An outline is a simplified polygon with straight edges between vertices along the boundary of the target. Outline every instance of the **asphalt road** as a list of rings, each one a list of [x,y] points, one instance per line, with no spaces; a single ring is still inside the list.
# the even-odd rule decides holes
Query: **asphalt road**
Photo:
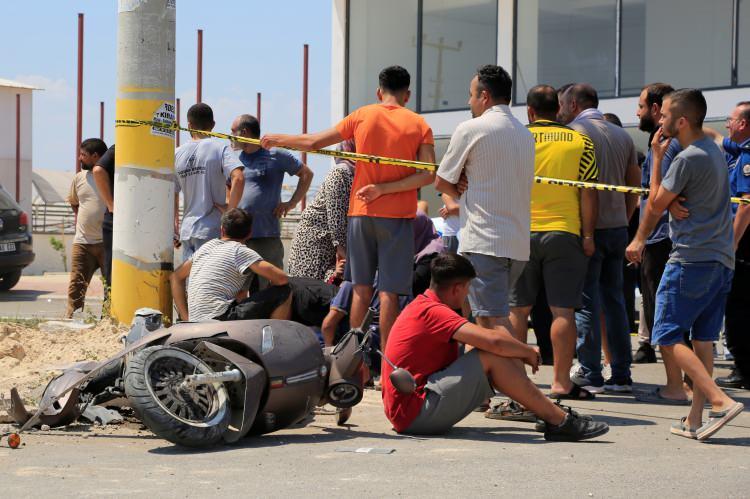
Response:
[[[669,425],[687,412],[685,408],[643,404],[626,395],[601,395],[594,401],[573,403],[575,407],[611,424],[610,433],[595,441],[576,443],[549,443],[527,423],[488,420],[478,413],[472,414],[447,436],[427,438],[402,437],[393,432],[383,415],[378,392],[368,391],[365,400],[356,408],[348,427],[337,427],[332,416],[318,416],[309,426],[244,440],[239,445],[219,447],[210,451],[184,451],[134,425],[105,428],[78,427],[65,431],[38,432],[24,435],[25,446],[14,451],[0,444],[0,483],[3,497],[227,497],[250,496],[374,497],[391,496],[424,497],[472,496],[545,497],[747,497],[750,484],[750,415],[747,411],[704,444],[669,434]],[[661,364],[635,366],[633,376],[640,390],[660,381],[664,373]],[[534,379],[544,390],[551,377],[551,368],[545,366]],[[391,454],[339,452],[359,448],[393,449]],[[750,391],[732,391],[733,395],[750,407]]]

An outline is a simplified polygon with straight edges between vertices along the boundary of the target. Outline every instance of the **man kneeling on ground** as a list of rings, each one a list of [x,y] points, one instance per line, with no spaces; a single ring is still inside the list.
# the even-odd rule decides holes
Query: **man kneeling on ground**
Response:
[[[244,245],[251,234],[252,216],[243,210],[235,208],[224,213],[221,219],[221,237],[207,242],[194,253],[192,257],[175,270],[170,279],[175,303],[180,318],[184,321],[263,319],[289,319],[292,298],[287,275],[284,271],[265,261],[254,251]],[[243,299],[252,274],[256,274],[268,280],[272,286]],[[186,280],[190,279],[186,295]]]
[[[440,434],[448,431],[494,393],[494,387],[533,412],[542,420],[545,440],[574,441],[588,439],[602,435],[608,431],[608,425],[555,404],[540,391],[526,375],[524,364],[530,365],[535,373],[540,363],[539,350],[516,340],[506,328],[487,329],[470,323],[453,310],[460,309],[469,292],[469,286],[476,273],[470,262],[458,254],[441,254],[432,263],[430,288],[404,309],[391,330],[385,353],[394,364],[409,371],[416,378],[417,390],[411,394],[404,394],[397,391],[388,378],[393,368],[383,361],[383,396],[386,415],[397,432],[415,434]],[[467,353],[459,356],[459,342],[474,348]]]

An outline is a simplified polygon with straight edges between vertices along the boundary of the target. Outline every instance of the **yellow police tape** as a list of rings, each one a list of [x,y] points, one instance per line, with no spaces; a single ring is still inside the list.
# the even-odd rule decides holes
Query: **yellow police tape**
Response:
[[[357,153],[324,149],[307,151],[307,153],[384,165],[402,166],[432,172],[436,171],[438,165],[433,163],[368,155]],[[175,122],[165,123],[150,121],[121,119],[116,121],[116,126],[150,126],[159,130],[179,130],[229,140],[235,142],[260,145],[260,139],[238,136],[216,132],[211,132],[178,126]],[[564,186],[602,191],[616,192],[628,194],[646,195],[650,190],[640,187],[623,186],[536,176],[533,181],[540,184]],[[739,204],[750,204],[750,199],[732,197],[731,202]],[[284,149],[295,150],[291,148]]]

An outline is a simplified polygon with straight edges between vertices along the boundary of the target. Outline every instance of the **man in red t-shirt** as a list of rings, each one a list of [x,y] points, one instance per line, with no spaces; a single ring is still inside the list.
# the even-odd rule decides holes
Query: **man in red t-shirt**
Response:
[[[538,349],[516,340],[506,328],[487,329],[470,323],[456,313],[468,295],[470,282],[477,274],[467,258],[454,254],[441,254],[432,261],[430,289],[407,306],[395,322],[385,352],[386,356],[396,365],[410,372],[416,380],[417,390],[407,395],[396,390],[389,378],[392,369],[386,361],[382,365],[382,383],[385,414],[397,432],[416,434],[444,434],[493,394],[494,387],[533,412],[544,422],[544,435],[546,440],[573,441],[593,438],[608,432],[608,426],[555,404],[540,391],[527,376],[523,364],[530,365],[536,373],[540,360]],[[474,348],[467,353],[459,356],[459,342]]]
[[[355,328],[361,324],[372,298],[375,273],[379,270],[379,282],[381,342],[384,348],[390,330],[399,312],[398,296],[411,294],[413,263],[413,226],[417,205],[417,189],[434,181],[432,174],[405,167],[377,164],[357,161],[350,199],[347,239],[346,274],[354,285],[350,324]],[[369,155],[435,163],[433,131],[422,117],[405,107],[410,97],[410,76],[407,70],[399,66],[392,66],[380,71],[377,93],[378,103],[358,108],[334,127],[321,133],[297,136],[276,134],[265,135],[260,142],[264,148],[289,147],[304,151],[318,149],[354,138],[356,152]]]

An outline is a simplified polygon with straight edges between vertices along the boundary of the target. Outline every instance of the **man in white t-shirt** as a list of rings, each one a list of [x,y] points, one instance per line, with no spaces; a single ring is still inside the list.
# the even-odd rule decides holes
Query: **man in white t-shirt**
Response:
[[[265,261],[254,251],[244,244],[251,235],[252,216],[241,209],[234,208],[225,212],[221,218],[220,238],[211,240],[202,245],[191,257],[175,270],[170,279],[176,308],[181,319],[195,322],[213,319],[224,320],[236,320],[270,318],[287,319],[290,313],[291,294],[287,276],[284,271]],[[247,297],[247,288],[253,274],[266,278],[272,286]]]
[[[442,233],[443,244],[446,252],[456,254],[458,253],[458,249],[459,241],[458,237],[460,229],[460,206],[458,201],[447,194],[441,194],[444,205],[439,211],[440,216],[443,218]]]
[[[188,260],[196,250],[209,240],[219,237],[220,218],[223,211],[237,207],[242,196],[244,186],[243,165],[237,152],[233,150],[229,142],[204,135],[200,133],[191,133],[193,139],[180,146],[175,153],[175,167],[176,193],[182,192],[184,212],[181,225],[178,220],[178,194],[175,195],[175,229],[182,247],[184,261]],[[197,130],[211,131],[215,125],[211,108],[202,102],[190,107],[187,116],[189,128]],[[229,194],[225,191],[229,184]]]

